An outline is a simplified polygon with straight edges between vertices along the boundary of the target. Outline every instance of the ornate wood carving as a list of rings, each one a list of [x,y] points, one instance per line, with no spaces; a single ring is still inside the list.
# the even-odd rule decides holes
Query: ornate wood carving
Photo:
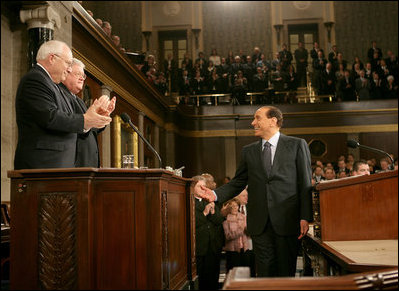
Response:
[[[169,289],[170,277],[170,273],[168,265],[169,262],[168,257],[168,221],[167,200],[167,191],[162,191],[161,193],[162,205],[162,283],[163,289]]]
[[[52,290],[61,289],[73,290],[77,288],[77,272],[76,249],[76,198],[74,193],[56,192],[58,193],[47,193],[40,196],[39,216],[38,247],[39,282],[42,289]]]

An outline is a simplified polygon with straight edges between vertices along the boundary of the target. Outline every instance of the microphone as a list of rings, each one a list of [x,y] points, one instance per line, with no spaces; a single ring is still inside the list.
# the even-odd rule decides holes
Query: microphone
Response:
[[[353,140],[348,140],[347,142],[347,146],[351,148],[362,148],[379,153],[385,155],[390,159],[391,163],[390,168],[393,169],[394,167],[394,161],[392,157],[386,152],[382,150],[378,149],[363,145],[359,144],[357,141]]]
[[[162,163],[160,155],[158,153],[147,140],[142,134],[133,124],[130,117],[127,113],[123,112],[121,115],[122,120],[130,125],[133,129],[147,145],[157,157],[158,158],[160,167],[162,167]]]

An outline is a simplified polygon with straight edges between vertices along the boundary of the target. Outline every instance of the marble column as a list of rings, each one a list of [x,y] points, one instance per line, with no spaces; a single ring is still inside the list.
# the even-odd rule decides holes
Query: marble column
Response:
[[[139,167],[142,167],[147,166],[148,168],[148,165],[144,165],[144,160],[145,162],[144,155],[144,141],[140,138],[138,139],[139,157]],[[140,111],[138,115],[138,127],[139,131],[143,133],[144,131],[144,119],[145,113]]]
[[[277,51],[279,52],[281,49],[281,32],[284,26],[282,25],[284,24],[275,24],[274,27],[276,31],[277,43]]]
[[[36,63],[36,58],[37,52],[39,48],[43,43],[53,39],[54,35],[54,27],[60,28],[61,22],[59,14],[54,11],[50,6],[43,6],[34,9],[20,10],[20,19],[22,23],[26,23],[28,27],[28,34],[29,38],[28,43],[28,66],[29,68],[33,67]]]
[[[111,127],[109,124],[101,134],[102,136],[102,150],[101,155],[102,167],[111,167]],[[112,89],[110,86],[106,85],[102,85],[101,88],[101,93],[102,95],[106,95],[110,97],[111,91],[112,93]],[[95,98],[101,97],[99,96],[95,96]]]

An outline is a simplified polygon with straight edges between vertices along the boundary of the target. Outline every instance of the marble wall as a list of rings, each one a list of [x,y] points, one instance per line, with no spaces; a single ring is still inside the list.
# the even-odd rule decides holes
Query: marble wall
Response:
[[[202,1],[202,5],[193,5],[194,1],[155,1],[143,3],[139,1],[83,1],[83,7],[94,12],[94,17],[110,21],[113,27],[113,33],[120,35],[122,44],[133,51],[140,51],[143,47],[143,39],[141,31],[144,22],[145,30],[159,30],[163,27],[191,26],[198,22],[198,26],[201,30],[200,37],[200,48],[208,57],[213,47],[218,50],[219,55],[226,56],[230,49],[237,55],[241,48],[245,53],[252,53],[254,46],[259,46],[266,56],[271,58],[274,49],[273,40],[275,32],[272,25],[278,23],[294,23],[296,19],[300,23],[306,20],[320,22],[331,21],[335,22],[332,34],[332,42],[338,45],[347,60],[351,63],[354,56],[359,55],[363,61],[366,57],[366,53],[372,39],[376,40],[385,53],[388,48],[397,53],[398,33],[397,27],[398,17],[398,4],[394,1],[298,1],[276,1],[272,3],[268,1]],[[322,44],[326,42],[326,31],[321,23],[319,35]],[[174,11],[164,11],[168,7],[172,7],[174,2],[178,3],[179,10]],[[192,15],[202,15],[202,19],[193,20],[187,19]],[[144,3],[147,10],[151,13],[143,12],[149,15],[142,16]],[[283,31],[282,40],[287,42],[287,35]],[[202,13],[192,12],[202,6]],[[157,43],[152,43],[152,48],[157,50]],[[150,37],[156,42],[154,35]],[[325,44],[324,50],[329,50]]]
[[[95,19],[99,18],[110,23],[112,27],[112,34],[120,36],[121,46],[134,52],[141,51],[142,47],[141,20],[142,15],[141,8],[141,1],[83,1],[82,5],[84,8],[92,11]]]
[[[203,1],[203,33],[204,51],[205,55],[209,56],[211,52],[212,48],[216,48],[219,55],[226,56],[231,49],[236,56],[241,48],[245,54],[252,54],[254,47],[258,46],[267,58],[272,52],[272,30],[270,1]]]
[[[16,92],[21,76],[28,70],[27,51],[27,33],[26,28],[22,25],[12,25],[8,17],[3,14],[1,16],[1,107],[1,201],[10,201],[10,180],[7,176],[7,171],[13,169],[14,154],[17,142],[17,129],[15,115],[15,100]]]
[[[377,40],[377,46],[381,48],[383,52],[383,56],[386,56],[386,51],[390,49],[397,54],[398,52],[398,1],[334,1],[335,19],[335,27],[336,43],[339,49],[343,52],[344,58],[352,65],[354,56],[358,55],[363,62],[367,62],[367,51],[371,46],[371,40]]]
[[[1,80],[2,84],[1,89],[1,183],[1,199],[5,201],[10,201],[10,180],[7,176],[7,171],[14,169],[14,155],[17,143],[18,135],[15,114],[15,101],[16,93],[20,79],[28,70],[28,35],[27,24],[21,23],[18,14],[17,6],[2,6],[1,23]],[[60,17],[60,26],[54,29],[54,39],[63,41],[70,45],[72,44],[72,25],[71,16],[73,3],[69,1],[49,1],[49,4]]]

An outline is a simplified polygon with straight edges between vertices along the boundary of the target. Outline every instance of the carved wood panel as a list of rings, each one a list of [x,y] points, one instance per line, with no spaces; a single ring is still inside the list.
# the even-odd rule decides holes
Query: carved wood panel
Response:
[[[40,196],[39,216],[38,247],[39,282],[42,289],[51,290],[63,289],[72,290],[77,288],[77,272],[76,249],[76,197],[75,193],[56,192],[58,193],[47,193]]]

